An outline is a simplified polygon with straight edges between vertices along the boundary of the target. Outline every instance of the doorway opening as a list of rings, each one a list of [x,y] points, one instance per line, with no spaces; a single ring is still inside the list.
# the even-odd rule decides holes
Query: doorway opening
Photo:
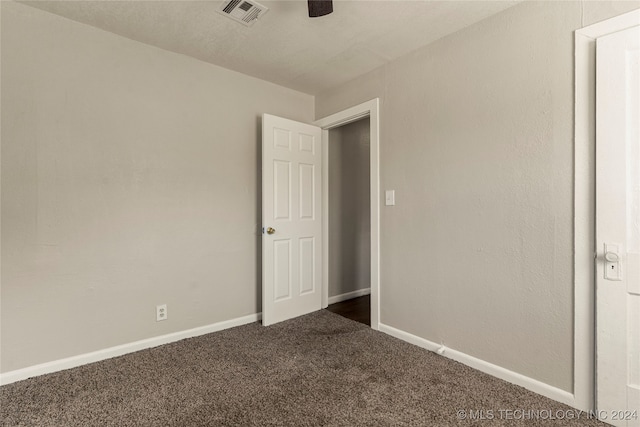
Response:
[[[366,117],[329,130],[327,167],[328,171],[328,237],[328,310],[347,318],[371,326],[370,294],[371,290],[371,232],[370,173],[370,118]]]
[[[323,228],[322,285],[322,308],[327,308],[330,303],[346,303],[348,310],[354,309],[353,304],[369,307],[369,323],[372,329],[378,330],[380,326],[380,221],[379,130],[379,100],[377,98],[349,108],[316,121],[315,125],[322,128],[322,156],[323,160],[322,183]],[[361,168],[359,176],[363,177],[364,163],[368,163],[368,213],[363,205],[367,199],[366,179],[361,178],[362,182],[356,186],[359,199],[359,226],[361,231],[352,235],[352,247],[357,246],[357,250],[351,249],[351,258],[359,260],[359,265],[351,274],[351,281],[357,283],[358,289],[344,291],[343,284],[350,286],[348,278],[330,284],[330,278],[342,274],[340,266],[346,268],[344,260],[337,264],[329,265],[335,254],[330,254],[330,249],[335,245],[344,245],[335,235],[332,243],[330,235],[330,222],[332,206],[329,200],[337,195],[330,196],[330,184],[329,180],[331,164],[330,150],[330,132],[339,129],[339,135],[352,133],[356,134],[361,133],[363,138],[368,140],[368,155],[362,155],[364,151],[360,146],[358,161]],[[336,222],[343,223],[334,213],[332,222],[334,235]],[[366,237],[367,222],[361,217],[368,214],[368,247]],[[346,128],[350,124],[354,124],[354,129]],[[355,297],[366,297],[356,301]],[[332,135],[335,143],[335,131]],[[368,256],[368,264],[364,261]],[[365,289],[368,281],[369,289]],[[368,267],[368,272],[362,271]],[[334,187],[336,182],[332,179]],[[335,156],[338,152],[331,153]],[[338,214],[342,209],[337,209]],[[340,191],[346,190],[341,187]]]
[[[369,233],[370,323],[371,329],[379,329],[380,250],[379,129],[379,99],[373,99],[319,120],[311,125],[263,113],[262,130],[262,322],[265,326],[328,307],[329,300],[329,133],[332,129],[367,118],[369,143]],[[366,250],[360,254],[367,258]]]

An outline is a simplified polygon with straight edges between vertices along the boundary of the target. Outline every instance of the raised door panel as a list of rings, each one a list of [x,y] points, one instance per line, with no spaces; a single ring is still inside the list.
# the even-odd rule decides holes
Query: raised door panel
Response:
[[[263,115],[263,226],[262,253],[263,267],[263,324],[267,325],[321,309],[321,251],[322,231],[321,204],[321,130],[316,127],[268,115]]]

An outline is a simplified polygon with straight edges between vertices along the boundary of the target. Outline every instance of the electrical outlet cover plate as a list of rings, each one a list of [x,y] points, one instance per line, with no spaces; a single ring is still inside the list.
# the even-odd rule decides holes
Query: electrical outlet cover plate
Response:
[[[156,310],[156,321],[162,321],[167,319],[168,315],[167,311],[167,307],[166,303],[161,305],[157,305]]]

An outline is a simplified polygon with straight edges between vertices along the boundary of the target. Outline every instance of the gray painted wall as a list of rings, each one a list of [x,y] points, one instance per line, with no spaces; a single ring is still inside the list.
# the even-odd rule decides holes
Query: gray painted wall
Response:
[[[2,227],[1,372],[261,312],[259,257],[260,251],[260,118],[263,111],[305,122],[313,121],[313,97],[137,42],[17,3],[2,2]],[[168,321],[155,322],[155,305],[168,303]]]
[[[259,312],[259,116],[263,111],[307,122],[313,119],[312,97],[136,42],[18,4],[2,2],[2,275],[0,372]],[[315,111],[318,118],[375,97],[381,97],[381,188],[397,190],[397,207],[381,207],[382,322],[568,391],[572,389],[573,293],[572,270],[573,30],[638,7],[640,2],[526,2],[316,97]],[[156,323],[153,311],[159,302],[169,305],[169,321]]]
[[[367,118],[333,129],[329,131],[329,297],[338,295],[370,287],[370,200],[369,119]]]
[[[381,97],[381,189],[396,189],[396,207],[381,207],[381,322],[567,391],[573,389],[573,180],[574,30],[640,6],[638,2],[525,2],[436,42],[353,81],[316,96],[317,119],[375,97]]]

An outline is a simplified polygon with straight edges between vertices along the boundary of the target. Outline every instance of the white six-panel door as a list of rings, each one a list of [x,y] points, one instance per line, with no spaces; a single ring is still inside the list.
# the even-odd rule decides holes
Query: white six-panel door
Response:
[[[596,80],[596,240],[597,247],[596,282],[596,404],[602,420],[615,426],[640,427],[640,68],[640,27],[635,27],[597,39]]]
[[[318,127],[266,114],[262,118],[262,227],[262,321],[265,326],[321,309],[322,263],[321,172],[322,168],[321,131]]]

